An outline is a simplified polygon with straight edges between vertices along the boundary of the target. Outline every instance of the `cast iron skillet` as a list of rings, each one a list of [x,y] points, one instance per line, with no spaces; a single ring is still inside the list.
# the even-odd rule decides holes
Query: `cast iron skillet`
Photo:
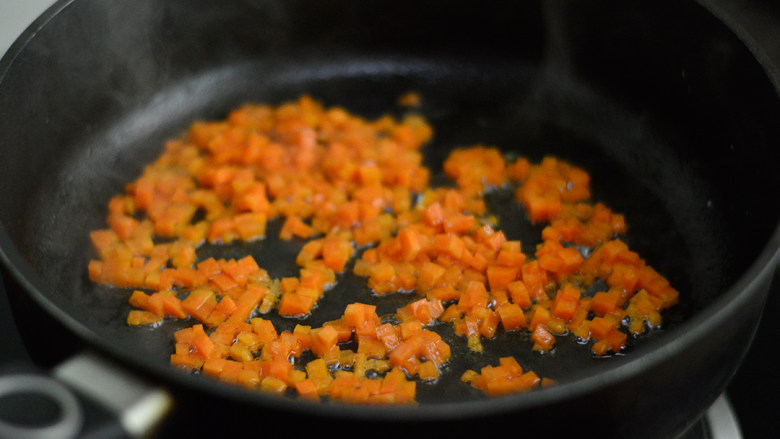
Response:
[[[372,1],[119,1],[75,0],[56,3],[18,40],[0,64],[1,204],[0,254],[19,297],[30,298],[71,333],[106,356],[169,386],[200,425],[241,428],[347,425],[357,431],[408,431],[430,427],[480,431],[506,425],[528,434],[598,433],[618,437],[672,437],[686,430],[724,389],[747,349],[758,322],[780,243],[777,203],[765,191],[776,195],[780,109],[776,77],[768,76],[742,41],[704,6],[717,9],[717,2],[587,3],[561,1],[480,3]],[[222,118],[228,110],[248,101],[278,103],[307,93],[328,105],[339,105],[366,117],[403,112],[393,104],[407,90],[417,90],[424,98],[420,112],[433,123],[436,138],[426,147],[428,164],[436,171],[449,148],[483,142],[537,160],[550,153],[582,166],[592,174],[594,197],[626,215],[630,230],[625,240],[681,291],[682,303],[665,316],[666,328],[631,343],[625,355],[607,359],[592,359],[586,347],[563,339],[552,356],[535,355],[504,334],[491,343],[493,353],[476,359],[453,341],[456,354],[479,363],[452,362],[438,387],[420,385],[419,407],[345,407],[334,404],[313,404],[244,391],[170,368],[171,334],[182,325],[173,321],[154,331],[125,326],[127,292],[93,285],[86,279],[90,230],[104,226],[105,203],[159,153],[162,143],[198,118]],[[525,366],[560,383],[540,392],[496,399],[484,399],[456,381],[465,367],[484,364],[509,352]],[[283,245],[268,240],[259,245],[211,249],[223,257],[250,252],[275,276],[290,275],[298,243]],[[335,317],[346,303],[370,296],[358,279],[347,277],[322,302],[310,325]],[[532,249],[539,227],[523,222],[521,209],[498,196],[492,200],[502,220],[502,228]],[[396,296],[379,304],[387,313],[410,296]]]

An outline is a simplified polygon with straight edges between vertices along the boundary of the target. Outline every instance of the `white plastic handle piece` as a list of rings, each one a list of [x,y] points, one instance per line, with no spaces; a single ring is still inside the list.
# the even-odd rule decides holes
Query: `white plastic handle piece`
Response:
[[[81,394],[108,410],[116,416],[123,430],[131,437],[144,437],[159,424],[168,413],[172,405],[172,397],[164,390],[154,386],[123,368],[114,364],[98,354],[88,351],[68,359],[54,368],[53,376],[73,388]]]
[[[51,422],[47,422],[42,425],[24,425],[0,419],[0,438],[17,439],[72,439],[80,432],[83,422],[83,416],[81,404],[71,390],[54,379],[45,375],[27,374],[12,374],[0,377],[0,398],[9,397],[16,395],[34,395],[46,398],[57,405],[59,417]]]

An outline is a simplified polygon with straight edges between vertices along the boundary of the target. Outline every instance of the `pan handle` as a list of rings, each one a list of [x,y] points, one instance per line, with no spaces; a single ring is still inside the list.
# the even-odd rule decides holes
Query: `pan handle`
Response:
[[[31,368],[24,368],[8,374],[0,375],[0,439],[66,439],[90,437],[133,438],[150,437],[172,407],[172,397],[164,390],[154,386],[94,352],[84,351],[64,361],[52,369],[50,373],[42,373]]]
[[[115,416],[123,431],[133,438],[147,437],[168,413],[172,406],[173,399],[168,392],[147,382],[120,366],[93,351],[85,351],[65,361],[54,368],[52,374],[57,380],[67,384],[76,391]]]
[[[27,373],[19,373],[0,377],[0,400],[7,400],[0,412],[0,438],[33,439],[45,439],[74,438],[81,430],[84,419],[84,415],[81,404],[72,391],[52,378],[41,374]],[[29,405],[41,406],[49,405],[51,410],[46,410],[51,416],[40,416],[33,420],[29,418]]]

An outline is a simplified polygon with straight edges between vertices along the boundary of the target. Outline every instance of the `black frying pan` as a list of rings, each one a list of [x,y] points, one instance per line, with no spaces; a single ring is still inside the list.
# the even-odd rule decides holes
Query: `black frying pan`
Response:
[[[747,349],[760,316],[780,242],[777,204],[780,116],[776,76],[768,75],[741,40],[703,6],[694,2],[613,3],[537,2],[457,3],[254,1],[78,1],[58,2],[11,49],[0,65],[1,253],[16,303],[32,299],[46,317],[24,310],[16,315],[28,329],[48,316],[82,342],[171,388],[179,403],[207,426],[223,426],[221,420],[205,421],[216,406],[240,428],[268,422],[271,426],[349,424],[348,428],[393,431],[427,427],[481,430],[507,424],[527,434],[557,434],[596,431],[609,437],[671,437],[687,429],[724,389]],[[582,166],[592,174],[594,197],[626,215],[631,230],[625,240],[680,290],[682,302],[665,316],[665,328],[631,343],[625,356],[597,360],[573,340],[561,342],[552,357],[538,357],[501,334],[478,366],[510,352],[525,366],[561,383],[540,392],[486,400],[456,381],[468,363],[452,362],[438,387],[420,386],[418,408],[343,407],[335,404],[311,404],[249,392],[175,370],[168,363],[173,332],[186,322],[171,322],[154,331],[125,326],[127,292],[93,285],[86,277],[90,230],[104,226],[105,203],[159,153],[162,143],[198,118],[219,118],[245,101],[280,103],[306,92],[327,105],[340,105],[367,118],[402,110],[394,106],[397,96],[414,89],[423,95],[422,113],[434,125],[435,137],[426,150],[428,164],[435,171],[450,148],[482,142],[535,159],[550,153]],[[252,252],[275,277],[295,273],[291,259],[300,243],[282,244],[267,241],[258,246],[230,246],[214,250],[225,257]],[[346,303],[369,297],[360,279],[346,278],[323,302],[308,323],[315,325],[337,316]],[[540,228],[523,222],[521,209],[497,197],[492,201],[502,219],[502,228],[531,247]],[[379,305],[387,313],[409,297],[395,296]],[[37,343],[57,335],[30,330],[27,336]],[[718,2],[701,2],[717,11]]]

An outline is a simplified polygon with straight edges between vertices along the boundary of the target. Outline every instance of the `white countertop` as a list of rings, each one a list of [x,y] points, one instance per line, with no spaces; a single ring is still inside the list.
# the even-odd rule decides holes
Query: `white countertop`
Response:
[[[4,54],[9,47],[24,30],[43,12],[54,3],[54,0],[0,0],[0,54]]]

